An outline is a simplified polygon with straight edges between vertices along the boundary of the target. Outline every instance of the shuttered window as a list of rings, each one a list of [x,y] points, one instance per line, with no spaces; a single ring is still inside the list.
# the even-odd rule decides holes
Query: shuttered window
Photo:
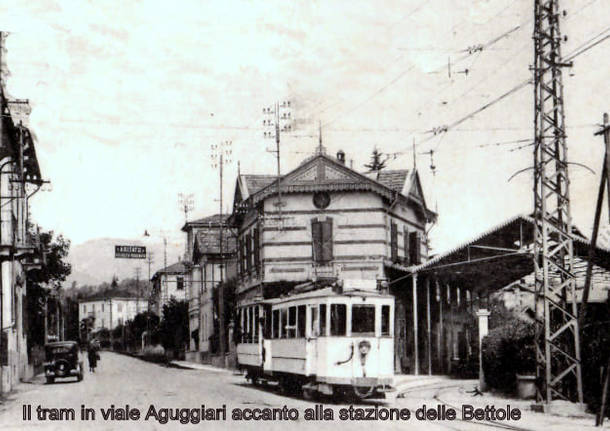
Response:
[[[244,264],[243,253],[243,241],[240,237],[240,239],[238,239],[238,257],[239,269],[239,273],[242,274],[244,273],[244,267],[243,262]]]
[[[332,219],[328,218],[324,221],[312,220],[312,236],[313,258],[314,262],[321,263],[331,262],[333,258],[333,244],[332,223]]]
[[[251,248],[252,243],[251,238],[251,234],[248,233],[246,236],[246,262],[247,268],[246,268],[248,273],[251,272],[252,268],[252,246]]]
[[[410,259],[409,236],[409,232],[407,228],[408,227],[404,227],[403,234],[404,254],[404,264],[408,266],[409,265],[411,264]]]
[[[390,242],[391,248],[391,261],[395,263],[398,259],[398,234],[397,227],[396,223],[391,222],[391,235],[390,239],[391,243]]]
[[[412,265],[417,265],[421,263],[421,234],[419,231],[409,232],[409,242],[410,260]]]
[[[259,234],[259,230],[258,228],[254,228],[253,233],[253,252],[254,266],[258,274],[260,271],[260,249]]]

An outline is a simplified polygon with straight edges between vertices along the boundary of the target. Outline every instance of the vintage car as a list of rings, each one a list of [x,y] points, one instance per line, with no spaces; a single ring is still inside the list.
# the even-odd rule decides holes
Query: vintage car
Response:
[[[83,379],[83,363],[79,359],[79,346],[77,342],[73,341],[60,341],[45,344],[45,364],[44,362],[45,374],[47,383],[53,383],[56,378],[76,377],[78,382]]]

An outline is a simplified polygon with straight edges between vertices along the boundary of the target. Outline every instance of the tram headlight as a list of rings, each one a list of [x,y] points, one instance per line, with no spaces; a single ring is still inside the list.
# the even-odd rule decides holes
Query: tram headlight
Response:
[[[358,348],[361,356],[364,357],[368,354],[371,348],[371,345],[369,341],[365,340],[364,340],[359,343]]]

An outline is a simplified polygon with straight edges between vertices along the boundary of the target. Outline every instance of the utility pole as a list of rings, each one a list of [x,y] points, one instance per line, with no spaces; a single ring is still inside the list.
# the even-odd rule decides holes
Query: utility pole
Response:
[[[278,200],[275,205],[278,207],[278,229],[282,230],[283,225],[282,218],[282,206],[284,205],[281,199],[281,173],[280,166],[280,136],[281,132],[289,132],[293,130],[293,123],[291,113],[291,101],[284,101],[282,102],[276,102],[272,108],[270,107],[263,108],[263,114],[269,117],[263,120],[263,126],[264,126],[272,129],[264,132],[264,138],[274,138],[276,145],[275,150],[266,150],[269,152],[275,153],[277,162],[277,188]]]
[[[141,272],[141,268],[139,267],[135,267],[137,268],[134,268],[136,280],[136,289],[138,293],[137,302],[137,313],[141,312],[140,311],[140,302],[141,292],[139,282]]]
[[[5,111],[4,85],[3,81],[2,55],[4,51],[4,43],[5,33],[0,30],[0,115],[4,115]],[[4,351],[3,341],[4,327],[4,322],[3,289],[1,265],[0,261],[0,352]],[[0,362],[0,394],[4,392],[3,383],[4,379],[3,374],[3,364]],[[0,121],[0,138],[2,140],[4,131],[3,128],[3,121]]]
[[[584,287],[579,316],[579,326],[582,330],[584,323],[590,290],[593,262],[595,256],[602,208],[604,197],[604,188],[608,190],[609,219],[610,217],[610,179],[609,175],[610,169],[610,130],[609,117],[606,112],[603,116],[603,124],[601,128],[595,135],[604,135],[605,153],[603,163],[601,171],[602,171],[596,206],[592,233],[588,256],[588,261]]]
[[[147,333],[150,338],[150,324],[151,302],[152,296],[151,273],[151,266],[154,261],[154,254],[149,251],[147,258],[148,269],[147,290],[148,291],[147,298]]]
[[[192,192],[191,194],[187,194],[179,193],[178,196],[181,210],[184,212],[185,220],[185,224],[188,220],[188,213],[193,210],[194,206],[194,198]]]
[[[593,262],[596,252],[597,240],[604,197],[604,189],[608,189],[609,218],[610,215],[610,127],[608,114],[604,112],[602,128],[594,135],[604,135],[605,152],[602,167],[602,171],[595,212],[592,234],[589,248],[588,257],[584,288],[579,313],[579,327],[582,331],[584,327],[589,297],[592,276]],[[608,387],[610,376],[610,357],[608,357],[604,375],[602,389],[601,407],[596,418],[596,426],[602,426],[605,415]]]
[[[536,317],[542,302],[542,320],[536,318],[536,372],[539,384],[536,400],[550,403],[554,398],[570,399],[577,398],[579,403],[583,403],[582,380],[579,332],[573,263],[573,237],[570,204],[567,150],[563,101],[562,68],[572,66],[562,62],[559,0],[534,0],[534,34],[535,62],[533,67],[535,88],[534,191],[534,256]],[[553,275],[559,275],[559,283],[552,283]]]
[[[169,294],[168,292],[167,275],[168,274],[162,274],[163,284],[162,289],[163,293],[161,295],[161,306],[165,305],[164,304],[165,298],[167,298]],[[164,268],[162,269],[166,270],[167,266],[167,239],[164,235],[163,239],[164,249]]]
[[[148,310],[150,313],[150,300],[152,292],[151,279],[151,266],[154,262],[154,253],[149,251],[147,256],[148,274],[148,279],[147,283],[148,289],[148,298],[149,296],[148,305]]]
[[[223,284],[224,280],[224,265],[223,242],[224,225],[223,214],[223,166],[225,162],[230,164],[232,153],[232,141],[224,141],[223,143],[212,145],[212,153],[211,155],[213,168],[219,168],[219,178],[220,184],[219,191],[219,211],[220,215],[219,240],[220,268],[220,278],[218,286],[218,302],[219,324],[219,346],[220,354],[224,355],[226,350],[225,339],[224,299],[224,288]]]

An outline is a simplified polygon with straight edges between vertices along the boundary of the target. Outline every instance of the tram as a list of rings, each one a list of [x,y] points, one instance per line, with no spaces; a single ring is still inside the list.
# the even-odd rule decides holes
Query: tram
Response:
[[[255,384],[276,380],[286,392],[294,393],[299,390],[306,399],[312,398],[315,394],[356,396],[362,398],[393,390],[394,352],[394,297],[378,289],[375,280],[338,280],[333,285],[315,290],[295,288],[294,293],[278,298],[245,302],[238,307],[236,340],[237,360],[239,368],[246,371],[246,378]]]

